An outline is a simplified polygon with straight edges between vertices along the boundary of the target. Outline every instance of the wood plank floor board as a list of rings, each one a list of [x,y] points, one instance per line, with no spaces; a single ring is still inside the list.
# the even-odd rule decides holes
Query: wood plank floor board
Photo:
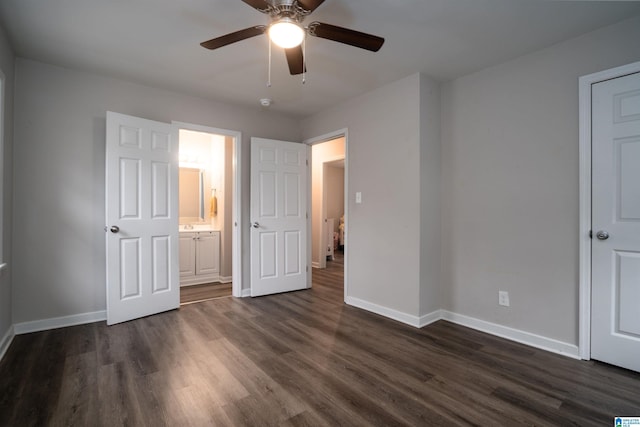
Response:
[[[230,297],[232,294],[232,283],[225,283],[213,282],[215,283],[210,283],[198,285],[184,286],[180,288],[180,304],[188,304],[196,302],[200,302],[223,297]]]
[[[324,270],[313,270],[313,289],[257,298],[219,298],[200,303],[184,305],[182,309],[108,327],[102,322],[17,336],[0,363],[0,426],[202,426],[479,425],[593,426],[612,425],[613,415],[640,415],[640,374],[593,361],[578,361],[442,321],[417,329],[344,304],[341,255]]]

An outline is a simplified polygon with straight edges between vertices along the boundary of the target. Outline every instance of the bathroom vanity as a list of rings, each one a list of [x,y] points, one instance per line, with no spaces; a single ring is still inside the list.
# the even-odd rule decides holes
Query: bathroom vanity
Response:
[[[220,231],[210,229],[209,227],[202,227],[194,226],[193,228],[185,229],[181,226],[179,234],[179,254],[180,286],[187,286],[220,281]]]

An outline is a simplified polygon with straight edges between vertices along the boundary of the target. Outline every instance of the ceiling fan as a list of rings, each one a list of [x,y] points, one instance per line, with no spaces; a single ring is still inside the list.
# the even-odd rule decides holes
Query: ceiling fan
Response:
[[[305,27],[302,23],[304,19],[324,2],[324,0],[240,0],[255,9],[271,17],[271,23],[267,25],[257,25],[200,43],[203,47],[213,50],[236,42],[267,33],[272,41],[285,49],[285,54],[291,75],[302,74],[305,70],[304,53],[301,45],[307,35],[313,36],[330,40],[375,52],[379,50],[384,42],[384,38],[341,27],[314,21]]]

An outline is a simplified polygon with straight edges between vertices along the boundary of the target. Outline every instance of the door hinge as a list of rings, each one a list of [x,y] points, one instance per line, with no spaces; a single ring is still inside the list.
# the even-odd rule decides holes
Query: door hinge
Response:
[[[306,160],[306,164],[308,167],[309,163],[308,159],[306,159]]]
[[[593,239],[592,238],[592,230],[589,230],[589,238]]]
[[[306,214],[306,219],[310,218],[308,216],[308,211]]]
[[[310,271],[309,270],[308,264],[306,267],[306,272]]]

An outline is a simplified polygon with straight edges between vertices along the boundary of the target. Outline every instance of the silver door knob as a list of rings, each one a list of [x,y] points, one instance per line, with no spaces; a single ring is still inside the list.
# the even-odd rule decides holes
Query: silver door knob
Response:
[[[600,240],[607,240],[610,236],[608,232],[603,230],[601,230],[596,233],[596,237]]]
[[[118,233],[120,231],[119,227],[114,225],[110,227],[110,231],[113,233]]]
[[[261,225],[257,222],[254,222],[252,225],[253,228],[259,228],[260,226]]]

